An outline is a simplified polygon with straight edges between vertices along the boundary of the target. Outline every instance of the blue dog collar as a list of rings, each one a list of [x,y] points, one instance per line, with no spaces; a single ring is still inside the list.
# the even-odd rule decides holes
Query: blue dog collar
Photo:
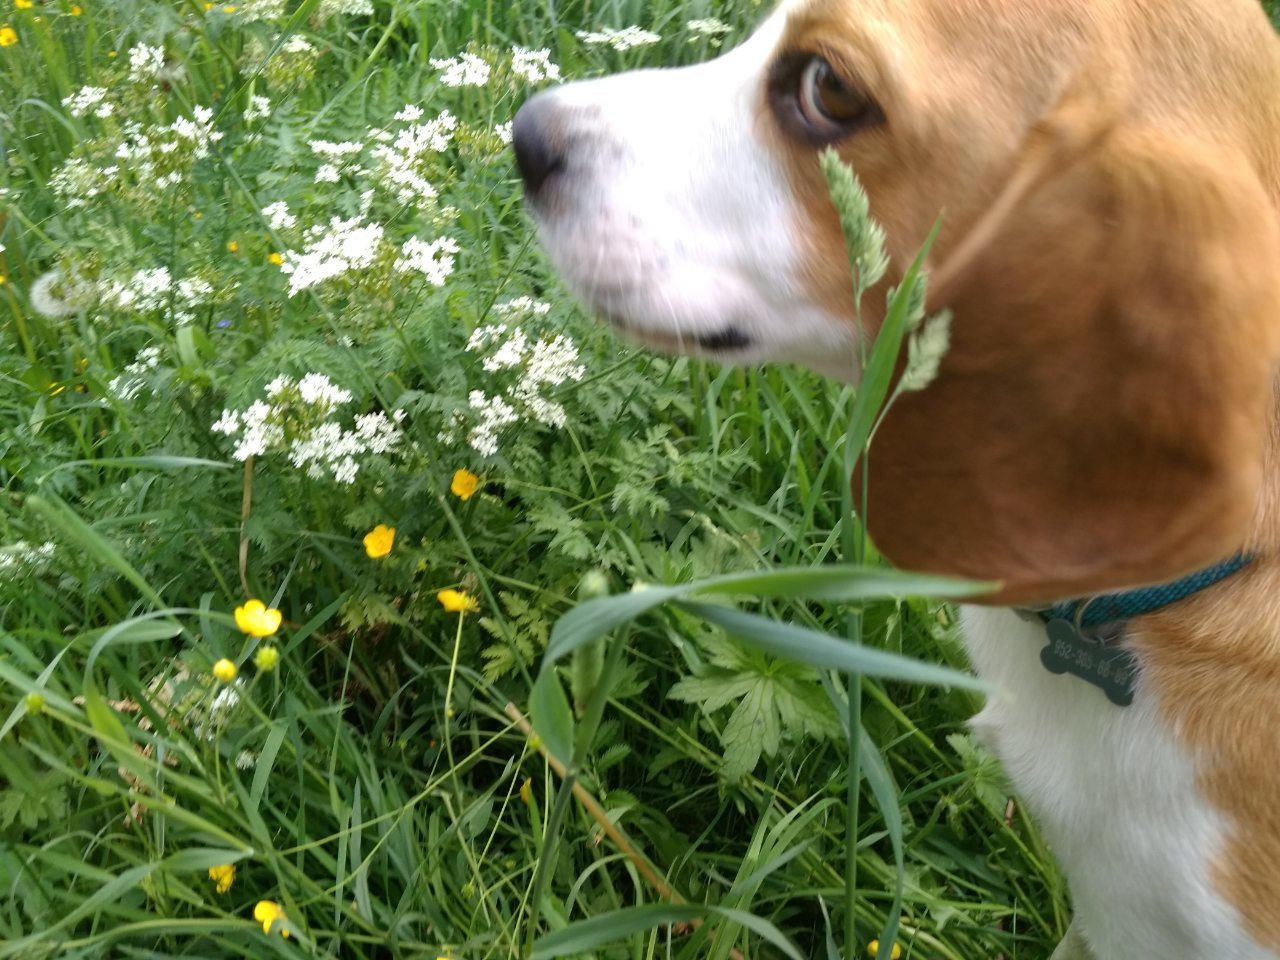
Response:
[[[1225,561],[1169,583],[1127,591],[1064,602],[1036,612],[1045,620],[1060,619],[1069,621],[1083,630],[1129,619],[1155,611],[1178,602],[1231,576],[1249,564],[1253,558],[1242,552]]]
[[[1056,674],[1069,673],[1101,689],[1114,704],[1124,707],[1132,703],[1138,670],[1137,659],[1121,645],[1127,620],[1164,608],[1218,583],[1238,572],[1252,561],[1249,555],[1240,553],[1228,560],[1166,584],[1064,602],[1045,609],[1028,612],[1044,625],[1048,641],[1041,651],[1041,660],[1046,669]]]

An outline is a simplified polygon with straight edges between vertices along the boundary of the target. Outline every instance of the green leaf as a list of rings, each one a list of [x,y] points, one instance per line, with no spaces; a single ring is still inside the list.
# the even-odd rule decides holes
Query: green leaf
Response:
[[[115,571],[131,583],[150,601],[157,606],[165,606],[164,601],[135,568],[106,540],[54,494],[34,495],[27,497],[26,505],[53,526],[60,530],[89,556],[108,568]]]
[[[734,710],[725,726],[721,737],[724,748],[724,775],[735,783],[754,769],[762,753],[772,756],[776,754],[781,738],[781,724],[773,704],[772,685],[766,680],[752,685]]]
[[[536,679],[530,694],[529,709],[531,724],[549,752],[567,767],[571,764],[575,737],[575,725],[572,712],[556,671],[544,660],[544,665]]]
[[[988,693],[994,692],[992,687],[963,672],[915,660],[893,653],[863,646],[808,628],[775,620],[727,607],[684,601],[681,606],[746,642],[769,653],[813,666],[915,683],[946,686]]]
[[[772,923],[745,911],[708,906],[667,904],[632,907],[609,912],[544,935],[535,942],[531,960],[551,960],[555,958],[577,956],[630,935],[660,926],[686,922],[709,916],[719,916],[737,923],[761,936],[792,960],[803,960],[801,953]]]
[[[587,642],[602,636],[619,626],[668,601],[692,595],[747,594],[768,597],[795,597],[848,602],[876,599],[924,596],[964,597],[990,592],[996,585],[953,578],[905,573],[884,568],[843,565],[839,566],[780,568],[772,571],[729,574],[672,586],[647,586],[625,593],[589,600],[568,611],[553,627],[544,662],[551,665]]]

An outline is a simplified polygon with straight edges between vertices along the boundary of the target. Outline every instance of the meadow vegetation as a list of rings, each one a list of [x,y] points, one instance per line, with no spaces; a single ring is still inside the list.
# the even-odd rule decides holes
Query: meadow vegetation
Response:
[[[1041,960],[1067,925],[1066,893],[1041,839],[963,726],[979,699],[965,689],[859,678],[852,687],[870,764],[893,797],[849,777],[845,691],[830,671],[745,646],[717,610],[664,605],[562,663],[570,708],[591,735],[576,743],[579,796],[564,791],[544,736],[525,732],[552,626],[583,597],[779,565],[810,567],[851,558],[845,437],[852,399],[848,389],[790,368],[728,369],[629,349],[575,309],[541,258],[524,215],[507,143],[514,109],[537,88],[625,68],[697,62],[744,37],[765,10],[753,0],[496,4],[489,0],[234,0],[227,2],[0,0],[0,482],[0,957],[248,957],[435,958],[596,957],[862,957],[902,891],[896,949],[910,958]],[[936,601],[859,601],[859,629],[867,645],[962,669],[951,610]],[[776,597],[747,606],[775,621],[844,634],[849,605]],[[855,891],[845,891],[848,844],[858,851]]]

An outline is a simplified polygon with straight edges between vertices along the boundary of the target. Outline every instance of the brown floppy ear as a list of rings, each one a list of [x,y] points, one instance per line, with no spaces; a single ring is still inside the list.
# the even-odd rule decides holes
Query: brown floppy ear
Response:
[[[952,345],[937,379],[924,391],[899,397],[878,431],[870,455],[868,522],[873,537],[886,557],[904,568],[1001,580],[1005,587],[991,602],[1020,603],[1051,600],[1171,579],[1230,555],[1247,542],[1258,496],[1263,456],[1274,407],[1273,381],[1280,348],[1280,237],[1275,206],[1244,156],[1218,146],[1172,139],[1158,132],[1119,127],[1085,137],[1086,148],[1046,176],[1015,171],[1008,216],[988,217],[974,229],[987,235],[957,245],[963,269],[942,271],[952,312]]]

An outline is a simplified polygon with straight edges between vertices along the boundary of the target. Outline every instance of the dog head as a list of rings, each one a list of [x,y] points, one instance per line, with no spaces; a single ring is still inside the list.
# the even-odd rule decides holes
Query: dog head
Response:
[[[879,328],[884,290],[869,295],[857,321],[839,227],[816,158],[831,145],[860,177],[886,235],[894,284],[941,212],[944,222],[933,252],[931,306],[953,309],[952,346],[936,382],[891,407],[873,447],[868,524],[883,553],[904,567],[1003,580],[999,602],[1042,600],[1172,578],[1243,547],[1255,520],[1280,342],[1280,232],[1277,228],[1280,59],[1269,25],[1253,0],[1051,0],[786,0],[745,44],[713,62],[683,69],[640,71],[561,87],[535,97],[517,114],[513,136],[526,196],[552,260],[582,301],[629,337],[652,346],[733,361],[788,360],[852,380],[858,344]]]

